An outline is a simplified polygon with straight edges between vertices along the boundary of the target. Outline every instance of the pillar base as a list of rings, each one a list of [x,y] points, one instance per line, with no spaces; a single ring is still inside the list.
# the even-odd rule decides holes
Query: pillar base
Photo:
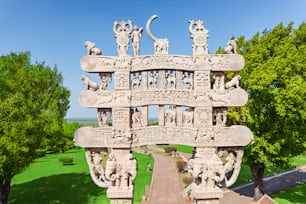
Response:
[[[107,191],[107,197],[110,198],[110,204],[132,204],[133,202],[133,187],[123,188],[109,187]]]

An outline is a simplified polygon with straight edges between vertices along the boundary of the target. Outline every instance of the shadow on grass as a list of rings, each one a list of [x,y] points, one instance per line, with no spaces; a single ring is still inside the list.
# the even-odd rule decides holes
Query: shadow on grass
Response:
[[[57,203],[64,204],[79,204],[96,203],[105,204],[109,203],[109,199],[105,197],[106,193],[106,189],[99,188],[92,182],[90,176],[87,174],[81,174],[73,173],[71,174],[65,174],[55,175],[34,180],[30,182],[14,185],[11,188],[9,199],[9,204],[53,204]]]
[[[305,203],[306,191],[306,183],[302,184],[300,184],[294,187],[281,192],[271,196],[279,203],[281,204],[284,203],[289,203],[300,204]]]

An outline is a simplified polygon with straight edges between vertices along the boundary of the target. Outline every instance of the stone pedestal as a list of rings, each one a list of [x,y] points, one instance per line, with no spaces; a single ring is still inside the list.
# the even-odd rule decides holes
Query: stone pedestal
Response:
[[[133,204],[133,187],[129,187],[128,189],[120,189],[113,187],[109,187],[107,191],[107,197],[110,198],[110,204]]]

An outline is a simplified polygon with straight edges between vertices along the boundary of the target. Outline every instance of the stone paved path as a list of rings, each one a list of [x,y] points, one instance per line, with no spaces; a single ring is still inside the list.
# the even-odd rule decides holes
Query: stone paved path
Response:
[[[152,156],[153,156],[155,160],[154,167],[154,173],[153,177],[154,177],[151,196],[149,200],[149,204],[176,204],[183,203],[183,200],[181,192],[181,187],[179,183],[179,180],[177,172],[175,167],[170,157],[163,156],[159,154],[155,153],[154,152]]]

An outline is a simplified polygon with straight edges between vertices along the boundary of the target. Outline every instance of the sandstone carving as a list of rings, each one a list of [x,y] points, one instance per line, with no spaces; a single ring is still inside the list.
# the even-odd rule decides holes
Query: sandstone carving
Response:
[[[231,39],[233,40],[229,40],[226,47],[224,49],[224,53],[227,54],[236,54],[237,52],[237,40],[235,39]]]
[[[139,54],[140,44],[140,40],[142,36],[143,28],[139,28],[136,26],[134,26],[133,31],[131,35],[131,38],[134,52],[134,56],[138,56]]]
[[[102,55],[102,53],[101,49],[95,47],[95,43],[88,41],[87,40],[84,44],[84,45],[87,49],[87,54],[90,55]]]
[[[225,84],[225,72],[242,70],[245,62],[243,57],[237,53],[237,40],[230,40],[224,50],[225,54],[209,54],[207,40],[209,36],[208,31],[201,20],[189,20],[189,30],[192,41],[192,56],[176,55],[169,55],[169,42],[166,38],[162,39],[157,38],[151,33],[150,24],[158,17],[153,14],[146,23],[146,31],[150,39],[154,41],[154,55],[140,55],[140,45],[143,29],[132,25],[131,21],[114,22],[113,29],[115,34],[118,56],[102,56],[102,52],[91,42],[86,42],[87,54],[81,60],[81,66],[84,71],[99,75],[99,85],[85,75],[81,76],[86,88],[81,93],[79,99],[81,106],[89,108],[96,108],[99,127],[82,127],[76,131],[74,138],[75,145],[86,148],[86,158],[93,182],[100,187],[108,188],[106,193],[113,204],[133,204],[134,181],[137,171],[137,164],[131,153],[133,147],[161,144],[183,144],[193,146],[195,153],[188,163],[188,173],[194,177],[194,181],[188,188],[197,204],[218,204],[220,199],[223,195],[222,187],[229,187],[235,182],[238,176],[243,155],[243,147],[252,142],[253,136],[251,132],[247,127],[237,125],[227,126],[227,113],[228,107],[242,106],[247,102],[248,94],[240,86],[241,75],[237,75]],[[149,127],[148,122],[151,116],[150,105],[158,106],[157,116],[159,125]],[[134,54],[133,58],[128,55],[131,38]],[[108,90],[112,79],[114,86],[114,90]]]
[[[84,75],[82,75],[81,79],[84,81],[85,89],[86,90],[96,91],[99,87],[97,83],[93,82],[88,76]]]
[[[228,89],[237,88],[241,87],[239,86],[239,82],[241,78],[241,76],[239,75],[234,76],[231,80],[232,81],[230,81],[225,84],[225,88]]]
[[[129,42],[129,38],[132,32],[132,27],[133,29],[132,23],[129,19],[127,22],[123,21],[119,22],[115,21],[113,27],[113,31],[115,34],[117,45],[118,56],[127,56],[128,54]]]
[[[157,18],[159,17],[156,15],[152,15],[147,22],[146,27],[146,31],[150,39],[154,41],[154,54],[168,54],[169,47],[169,43],[168,39],[164,38],[165,39],[159,39],[154,36],[151,32],[150,27],[151,22]]]
[[[108,85],[111,81],[112,80],[111,75],[110,73],[101,73],[99,74],[100,80],[100,88],[101,92],[103,90],[107,90]]]
[[[189,23],[189,31],[193,40],[192,49],[193,49],[193,53],[194,57],[196,55],[208,54],[208,49],[207,38],[209,37],[208,32],[208,30],[204,28],[203,21],[199,20],[198,21],[190,20]]]

